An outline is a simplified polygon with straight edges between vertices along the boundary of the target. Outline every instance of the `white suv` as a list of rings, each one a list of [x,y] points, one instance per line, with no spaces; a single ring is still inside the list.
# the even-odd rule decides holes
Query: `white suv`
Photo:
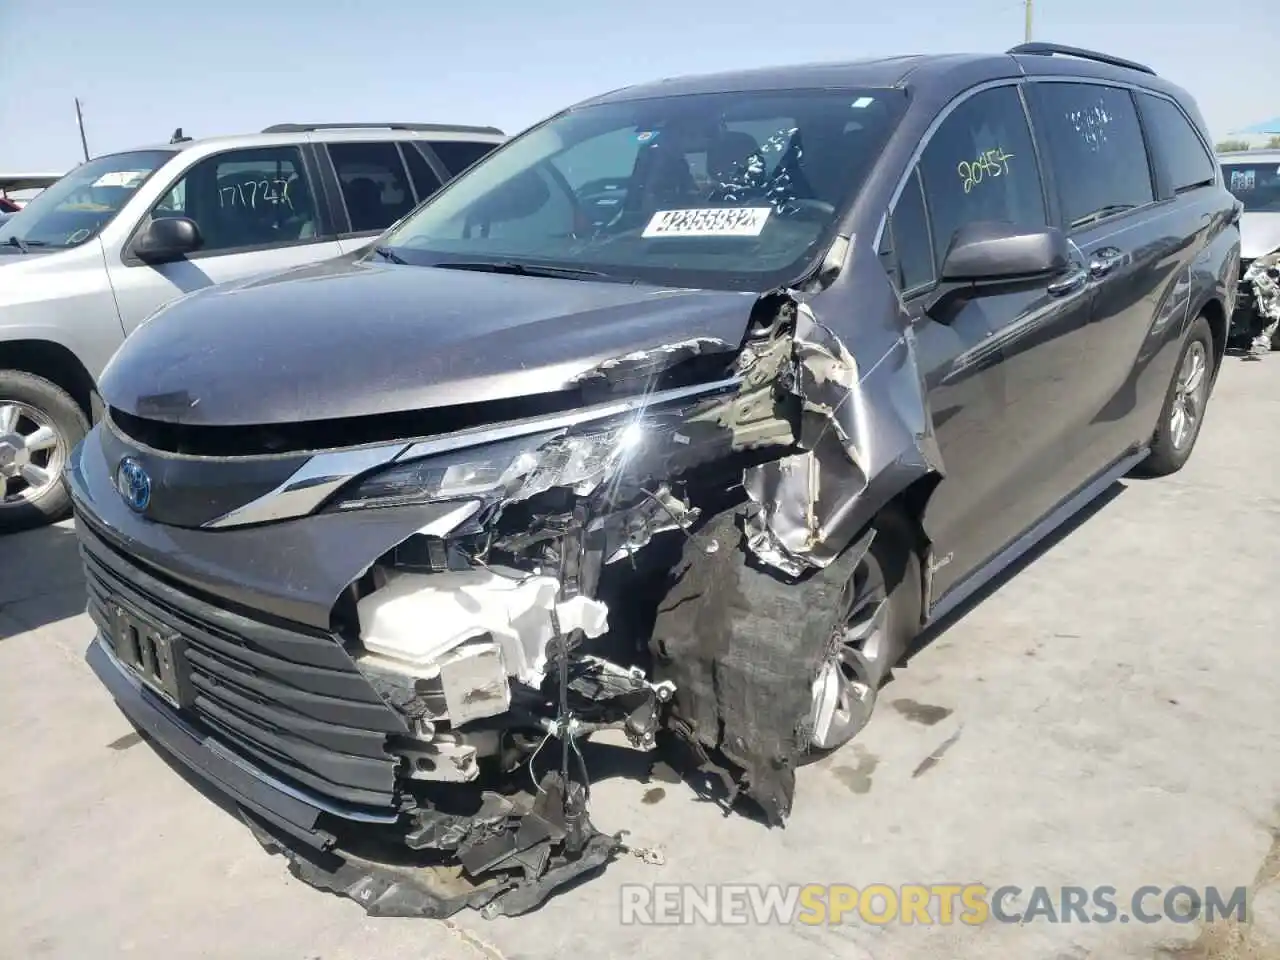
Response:
[[[495,127],[383,123],[375,124],[281,124],[254,135],[191,140],[177,131],[168,144],[98,157],[75,168],[0,225],[0,534],[65,516],[69,501],[59,475],[69,452],[86,432],[94,403],[96,379],[126,335],[162,305],[186,293],[212,284],[319,261],[358,249],[415,208],[452,177],[503,142],[505,135]]]

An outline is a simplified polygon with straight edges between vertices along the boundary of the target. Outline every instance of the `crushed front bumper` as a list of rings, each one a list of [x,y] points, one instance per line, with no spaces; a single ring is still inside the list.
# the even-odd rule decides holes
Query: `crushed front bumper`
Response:
[[[341,552],[341,539],[325,548],[314,540],[324,532],[312,519],[271,528],[276,547],[309,547],[293,577],[223,583],[216,574],[232,565],[209,564],[212,551],[179,553],[177,539],[218,538],[221,550],[234,550],[232,541],[263,537],[262,529],[213,533],[175,529],[123,513],[92,434],[74,459],[70,477],[88,595],[88,612],[98,628],[85,659],[126,715],[160,749],[233,804],[264,847],[287,856],[292,873],[313,886],[354,898],[369,914],[444,917],[466,907],[483,908],[488,915],[514,915],[534,907],[567,881],[603,865],[623,847],[619,838],[597,832],[585,812],[585,797],[552,770],[538,783],[505,781],[488,790],[477,783],[411,787],[389,742],[406,731],[404,718],[382,699],[332,630],[280,615],[285,606],[318,621],[317,600],[357,562]],[[137,670],[139,635],[153,665],[177,650],[182,672],[167,684],[164,670]],[[384,514],[376,538],[393,535],[405,519]],[[251,572],[269,557],[242,555],[241,571]],[[347,519],[347,530],[371,530],[363,517]],[[246,607],[249,596],[267,601]]]

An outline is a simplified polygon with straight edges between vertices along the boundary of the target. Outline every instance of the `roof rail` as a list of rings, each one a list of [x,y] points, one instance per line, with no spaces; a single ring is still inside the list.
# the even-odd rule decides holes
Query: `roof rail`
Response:
[[[260,132],[265,133],[296,133],[326,130],[359,129],[384,129],[423,132],[454,133],[469,133],[506,136],[498,127],[486,126],[423,123],[380,122],[359,122],[355,123],[284,123],[271,125]]]
[[[1142,72],[1154,76],[1158,75],[1154,69],[1141,63],[1083,48],[1047,42],[1028,42],[1013,47],[1005,52],[1010,55],[1024,54],[1049,56],[1062,55],[1085,59]]]

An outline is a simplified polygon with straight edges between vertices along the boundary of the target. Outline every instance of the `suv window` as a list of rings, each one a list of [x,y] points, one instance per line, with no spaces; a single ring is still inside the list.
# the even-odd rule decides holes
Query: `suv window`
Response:
[[[940,266],[958,227],[974,221],[1000,221],[1028,227],[1045,227],[1047,219],[1037,160],[1021,98],[1015,86],[1002,86],[979,93],[962,102],[939,126],[923,153],[919,164],[932,228],[934,262]]]
[[[498,144],[464,141],[433,141],[430,145],[451,176],[455,176],[493,150]]]
[[[403,159],[394,142],[365,142],[361,143],[329,143],[327,147],[340,183],[342,194],[354,233],[382,231],[409,212],[416,204]]]
[[[1135,104],[1128,90],[1095,84],[1046,82],[1031,84],[1033,113],[1038,129],[1044,133],[1062,208],[1062,220],[1070,227],[1081,227],[1110,215],[1150,203],[1154,198],[1149,164]]]
[[[440,179],[430,166],[419,148],[413,142],[402,142],[401,147],[416,194],[416,198],[419,203],[425,200],[437,191],[442,184]]]
[[[593,272],[611,279],[683,286],[764,289],[794,281],[827,246],[841,214],[861,186],[908,102],[902,90],[826,89],[733,91],[600,102],[566,111],[515,138],[463,174],[387,236],[385,243],[411,263],[438,266],[451,262],[533,265]]]
[[[1182,112],[1174,103],[1162,97],[1141,93],[1139,97],[1152,141],[1167,168],[1173,189],[1178,192],[1213,183],[1216,179],[1215,164],[1196,131]]]
[[[23,247],[66,248],[82,244],[105,228],[154,172],[174,156],[173,150],[130,152],[100,157],[78,166],[32,199],[19,214],[15,214],[0,227],[0,251],[16,253]]]
[[[910,176],[894,209],[890,223],[894,255],[899,273],[901,288],[904,292],[932,283],[935,278],[934,254],[929,234],[929,224],[918,168]]]
[[[151,217],[184,216],[196,221],[203,239],[201,253],[310,241],[318,234],[312,191],[297,146],[252,148],[227,152],[203,159],[194,165],[155,206]]]

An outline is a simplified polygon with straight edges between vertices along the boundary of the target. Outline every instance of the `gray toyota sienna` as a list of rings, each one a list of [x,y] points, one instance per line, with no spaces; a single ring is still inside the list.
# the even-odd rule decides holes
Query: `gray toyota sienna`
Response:
[[[949,613],[1124,474],[1173,474],[1191,456],[1219,367],[1239,273],[1239,220],[1193,98],[1143,65],[1080,49],[1030,43],[1001,55],[909,56],[668,80],[612,92],[562,111],[506,143],[364,249],[317,265],[197,292],[160,311],[125,342],[99,380],[106,417],[77,448],[68,469],[96,631],[87,660],[122,709],[155,743],[230,797],[258,838],[309,883],[350,896],[372,913],[442,916],[466,906],[515,915],[618,853],[625,841],[591,824],[585,739],[616,729],[638,750],[664,749],[780,823],[791,811],[798,765],[843,745],[868,723],[879,692],[919,631]]]

